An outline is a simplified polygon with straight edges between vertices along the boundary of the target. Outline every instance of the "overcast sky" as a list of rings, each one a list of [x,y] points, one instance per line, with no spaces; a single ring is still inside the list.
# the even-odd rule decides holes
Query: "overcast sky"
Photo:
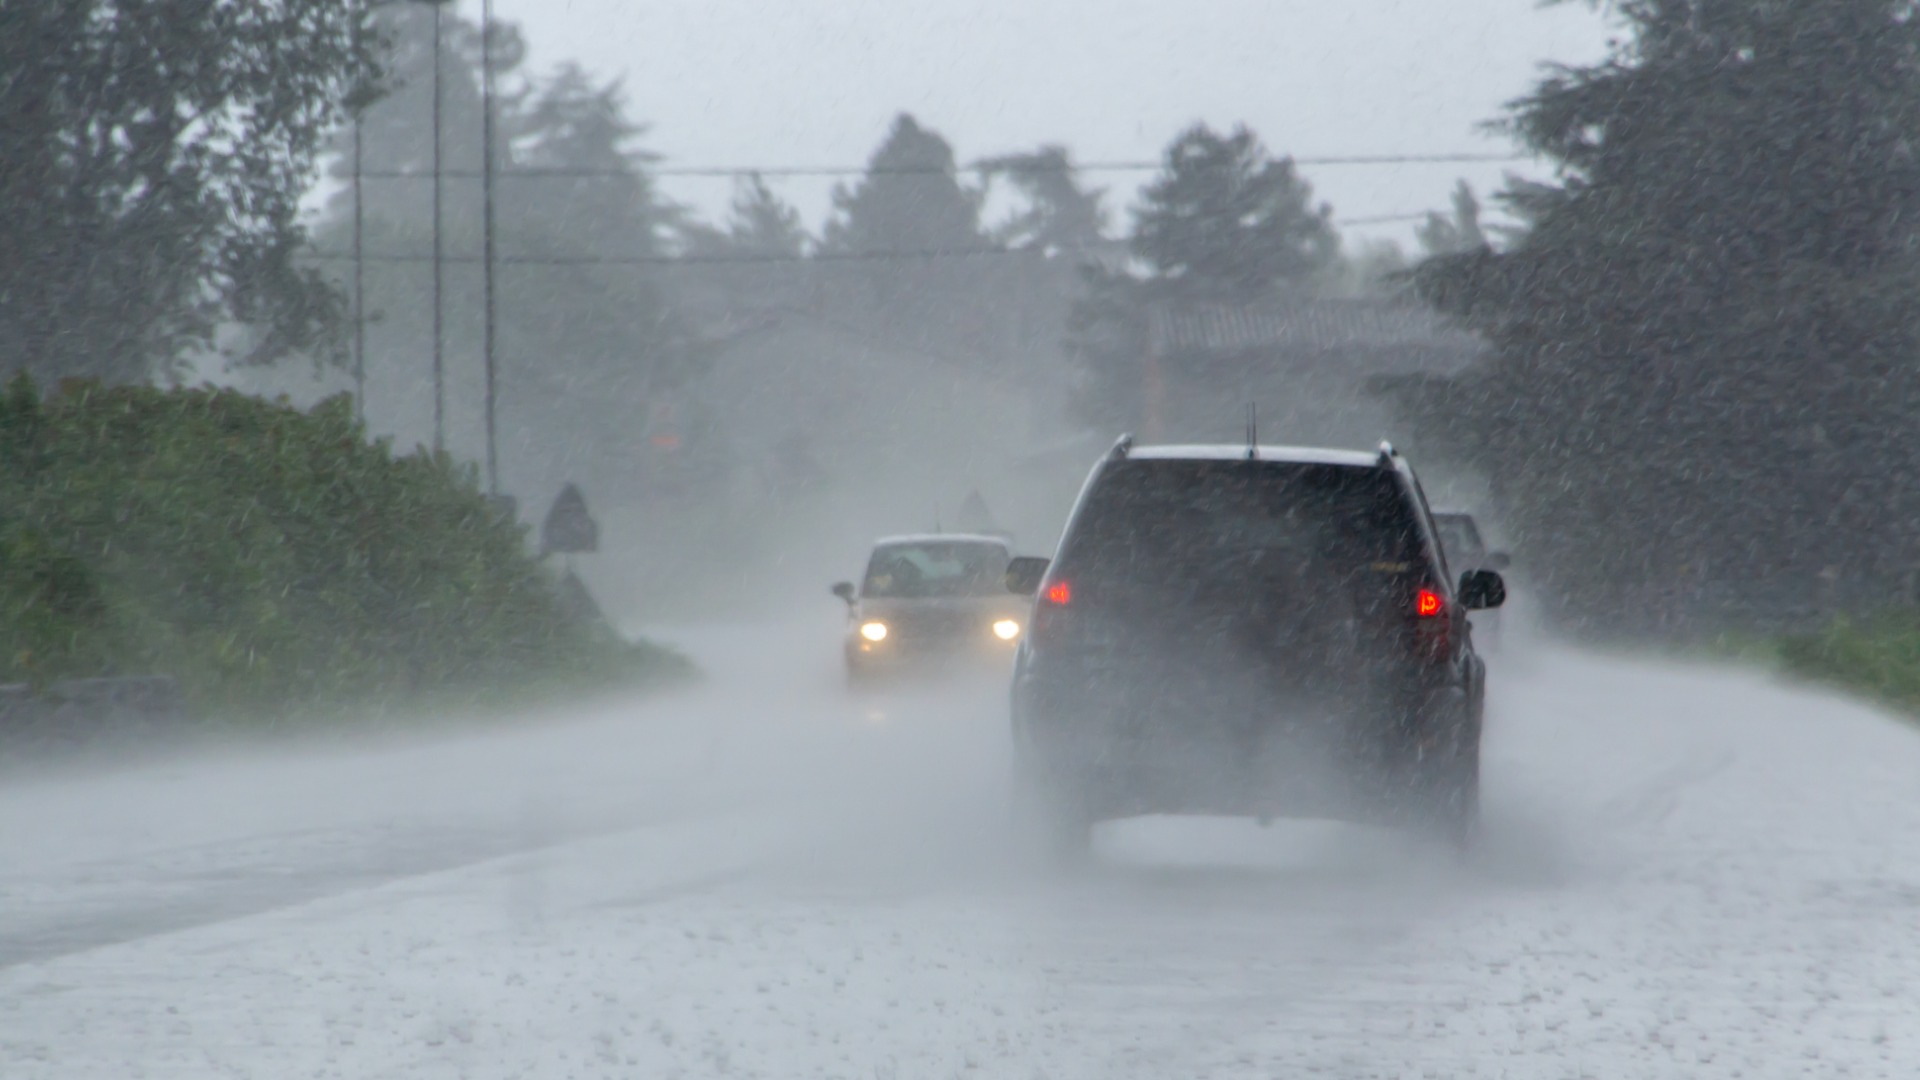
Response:
[[[1585,3],[1539,6],[1536,0],[495,0],[495,15],[525,29],[535,71],[572,59],[600,74],[624,77],[632,115],[652,126],[645,143],[680,166],[851,166],[865,162],[895,114],[905,109],[947,137],[963,161],[1049,142],[1064,143],[1084,162],[1152,160],[1183,126],[1200,119],[1221,128],[1245,121],[1277,152],[1301,156],[1502,152],[1511,145],[1475,129],[1533,82],[1543,61],[1584,62],[1603,55],[1608,27]],[[1454,181],[1464,176],[1485,192],[1510,168],[1538,176],[1537,166],[1520,163],[1306,167],[1304,171],[1341,220],[1399,214],[1443,206]],[[730,194],[726,180],[666,178],[665,193],[717,217]],[[816,226],[827,210],[830,181],[790,179],[776,185]],[[1116,172],[1095,177],[1124,206],[1147,174]],[[1347,227],[1348,236],[1411,240],[1410,224]],[[463,0],[463,8],[477,20],[480,0]]]

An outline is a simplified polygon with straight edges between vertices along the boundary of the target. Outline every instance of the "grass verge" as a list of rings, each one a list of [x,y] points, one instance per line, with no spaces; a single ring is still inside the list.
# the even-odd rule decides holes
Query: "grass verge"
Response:
[[[1862,619],[1838,618],[1818,633],[1785,637],[1776,642],[1775,655],[1779,668],[1789,675],[1836,686],[1920,717],[1920,614],[1909,612],[1889,612]]]

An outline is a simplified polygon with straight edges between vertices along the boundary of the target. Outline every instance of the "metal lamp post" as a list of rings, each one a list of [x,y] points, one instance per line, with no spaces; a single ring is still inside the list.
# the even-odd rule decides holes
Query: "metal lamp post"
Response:
[[[363,424],[365,420],[365,329],[363,231],[362,158],[362,138],[364,102],[356,100],[353,109],[352,142],[352,175],[351,179],[353,212],[352,238],[353,268],[353,345],[356,419]],[[360,45],[361,25],[366,13],[363,4],[353,13],[352,48],[357,55]]]
[[[445,406],[442,297],[443,262],[442,243],[442,57],[443,46],[442,3],[433,1],[432,124],[432,241],[433,251],[432,262],[433,330],[432,367],[434,402],[434,426],[433,447],[436,455],[445,452],[444,417]]]
[[[484,324],[483,330],[485,425],[488,489],[490,496],[499,497],[496,427],[496,364],[495,341],[496,304],[495,296],[494,175],[495,171],[492,43],[492,0],[483,0],[482,9],[483,200]]]

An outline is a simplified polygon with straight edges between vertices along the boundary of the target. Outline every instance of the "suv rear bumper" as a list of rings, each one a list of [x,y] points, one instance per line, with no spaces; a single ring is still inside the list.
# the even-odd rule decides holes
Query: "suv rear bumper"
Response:
[[[1389,825],[1421,813],[1430,788],[1469,767],[1477,774],[1480,717],[1465,693],[1451,686],[1387,685],[1335,698],[1304,696],[1295,700],[1201,693],[1041,679],[1022,674],[1013,690],[1014,736],[1024,768],[1093,819],[1160,813],[1333,818]]]

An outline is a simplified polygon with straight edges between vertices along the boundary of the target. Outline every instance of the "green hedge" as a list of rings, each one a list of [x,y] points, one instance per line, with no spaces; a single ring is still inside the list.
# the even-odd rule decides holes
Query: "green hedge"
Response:
[[[396,457],[388,440],[368,441],[347,397],[330,398],[308,412],[227,390],[65,384],[46,400],[21,378],[0,401],[0,682],[120,674],[171,674],[202,713],[402,701],[557,685],[591,686],[685,675],[685,662],[659,648],[623,642],[606,626],[569,614],[550,574],[529,554],[524,528],[494,515],[471,469],[423,452]]]
[[[1780,643],[1779,656],[1786,671],[1799,676],[1829,683],[1908,709],[1920,709],[1920,612],[1886,613],[1866,620],[1838,619],[1820,633],[1787,638]]]

